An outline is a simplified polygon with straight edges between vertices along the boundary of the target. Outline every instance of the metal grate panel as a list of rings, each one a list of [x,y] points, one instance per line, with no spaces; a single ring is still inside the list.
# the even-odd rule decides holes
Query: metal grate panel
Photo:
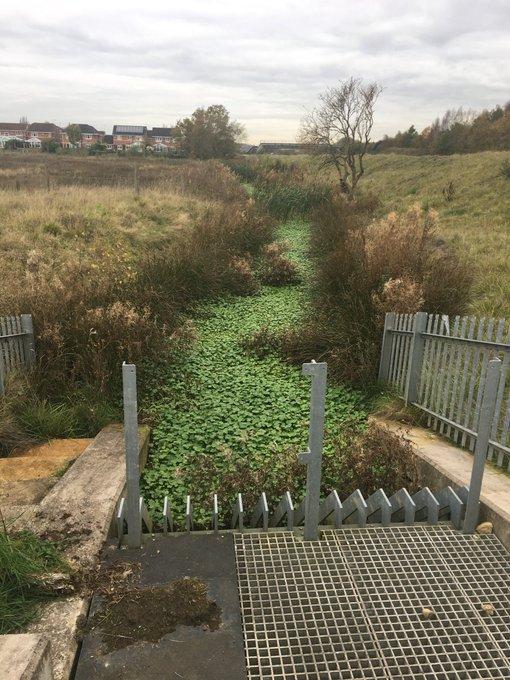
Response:
[[[321,542],[303,542],[300,537],[288,532],[236,535],[236,554],[249,680],[269,678],[276,680],[387,678],[427,680],[474,680],[478,678],[510,678],[510,572],[507,554],[495,537],[463,535],[445,525],[434,527],[373,527],[324,531]],[[492,603],[495,608],[493,616],[482,616],[482,603]],[[425,620],[421,615],[423,606],[433,609],[433,617]]]

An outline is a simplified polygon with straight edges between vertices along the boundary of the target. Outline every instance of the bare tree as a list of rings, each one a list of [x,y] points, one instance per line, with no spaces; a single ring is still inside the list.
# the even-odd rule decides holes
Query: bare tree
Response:
[[[342,190],[352,198],[359,180],[364,175],[364,157],[368,148],[373,125],[375,104],[382,89],[377,83],[364,84],[360,79],[351,77],[319,95],[320,105],[309,113],[302,122],[300,134],[301,142],[310,145],[310,151],[320,157],[320,168],[333,167],[337,171]]]

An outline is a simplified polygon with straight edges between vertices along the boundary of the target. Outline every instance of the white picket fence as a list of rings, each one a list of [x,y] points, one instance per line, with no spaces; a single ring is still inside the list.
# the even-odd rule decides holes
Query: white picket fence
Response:
[[[0,394],[4,394],[5,377],[13,370],[24,366],[28,366],[32,365],[35,359],[35,350],[34,335],[32,317],[30,314],[23,314],[18,316],[8,316],[0,317]]]
[[[487,459],[510,472],[510,326],[509,321],[471,317],[456,317],[420,312],[416,314],[386,314],[379,375],[380,381],[385,382],[410,404],[416,406],[428,414],[428,425],[472,452],[475,447],[480,417],[480,412],[489,359],[501,358],[501,371],[487,455]]]

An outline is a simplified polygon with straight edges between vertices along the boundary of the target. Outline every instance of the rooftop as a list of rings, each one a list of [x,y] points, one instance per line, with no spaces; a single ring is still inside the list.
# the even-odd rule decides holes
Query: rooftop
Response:
[[[132,135],[143,135],[147,133],[147,127],[138,125],[113,125],[113,134]]]

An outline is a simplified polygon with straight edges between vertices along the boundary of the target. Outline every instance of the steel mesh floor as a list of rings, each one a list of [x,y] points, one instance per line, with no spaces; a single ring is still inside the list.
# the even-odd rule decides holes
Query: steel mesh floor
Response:
[[[428,526],[327,530],[319,543],[305,543],[292,532],[237,534],[235,541],[248,677],[274,680],[403,678],[420,680],[498,678],[510,678],[510,567],[508,554],[494,536],[464,536],[446,525]],[[495,609],[493,616],[482,616],[482,603],[491,603]],[[421,616],[423,606],[434,611],[433,617],[425,620]]]

